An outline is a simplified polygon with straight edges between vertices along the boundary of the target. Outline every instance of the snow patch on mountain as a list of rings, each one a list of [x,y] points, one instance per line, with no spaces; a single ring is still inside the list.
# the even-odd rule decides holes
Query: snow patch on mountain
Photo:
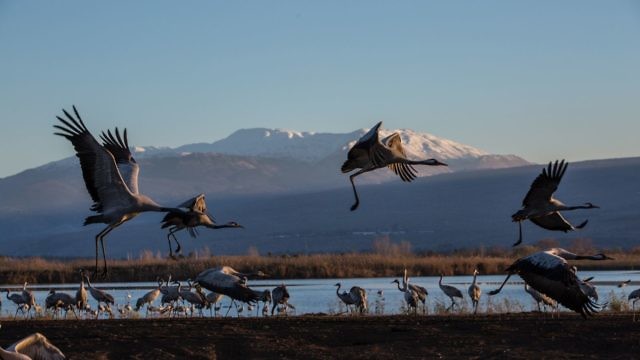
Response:
[[[305,132],[283,129],[253,128],[238,130],[226,138],[212,143],[198,143],[185,145],[172,149],[164,147],[135,147],[135,153],[139,156],[162,155],[170,153],[178,154],[183,153],[220,153],[233,155],[266,157],[275,158],[288,158],[311,162],[321,160],[338,152],[346,152],[369,129],[362,129],[347,133],[329,133]],[[469,158],[477,158],[490,154],[485,151],[447,139],[430,134],[417,132],[410,129],[400,129],[396,130],[380,130],[381,138],[388,136],[395,132],[400,134],[407,155],[412,158],[464,159]]]

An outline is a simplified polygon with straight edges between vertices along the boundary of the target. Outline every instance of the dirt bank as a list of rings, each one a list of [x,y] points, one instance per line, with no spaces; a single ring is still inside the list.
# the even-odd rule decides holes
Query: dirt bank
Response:
[[[310,316],[267,318],[216,319],[175,319],[27,321],[2,321],[0,343],[4,348],[14,341],[35,331],[43,333],[71,359],[200,359],[283,358],[324,359],[347,358],[390,358],[394,359],[421,358],[609,358],[634,359],[640,352],[640,323],[632,323],[630,314],[601,314],[595,318],[586,320],[574,315],[563,314],[561,319],[551,319],[540,314],[518,314],[514,315],[466,316],[383,316],[348,317]]]

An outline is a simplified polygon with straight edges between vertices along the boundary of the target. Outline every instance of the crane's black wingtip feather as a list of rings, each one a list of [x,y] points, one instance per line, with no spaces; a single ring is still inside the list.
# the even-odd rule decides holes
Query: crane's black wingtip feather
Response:
[[[578,229],[581,229],[585,227],[587,225],[589,220],[588,219],[586,220],[574,228]]]

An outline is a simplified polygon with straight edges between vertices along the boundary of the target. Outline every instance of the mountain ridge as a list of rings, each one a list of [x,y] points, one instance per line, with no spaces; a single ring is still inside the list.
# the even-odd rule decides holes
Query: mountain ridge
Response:
[[[185,234],[178,233],[187,251],[207,247],[216,254],[243,254],[252,246],[262,252],[285,253],[368,251],[374,239],[388,235],[395,241],[409,241],[416,250],[448,251],[464,247],[493,246],[510,247],[517,237],[517,228],[509,216],[517,210],[532,181],[542,171],[542,164],[522,167],[453,172],[417,179],[414,183],[386,182],[360,186],[361,207],[355,212],[348,211],[354,198],[348,181],[343,175],[339,187],[290,192],[253,194],[249,193],[206,192],[208,208],[220,222],[237,221],[246,229],[210,231],[203,229],[197,239],[191,239]],[[566,218],[575,224],[589,218],[588,227],[578,232],[563,233],[545,231],[528,222],[523,224],[525,245],[548,237],[558,239],[562,244],[577,238],[592,239],[594,246],[630,248],[640,245],[640,227],[636,226],[638,218],[636,203],[640,200],[640,193],[636,184],[640,183],[640,157],[572,162],[555,196],[568,204],[579,204],[590,201],[602,209],[567,212]],[[13,256],[36,255],[43,256],[92,256],[95,235],[102,226],[82,226],[82,221],[89,213],[90,200],[85,190],[68,185],[80,194],[80,200],[64,208],[58,204],[19,211],[0,212],[0,228],[4,229],[0,243],[0,253]],[[109,237],[108,257],[138,256],[144,250],[166,252],[166,233],[160,229],[161,214],[143,214],[114,231]],[[66,194],[60,194],[50,202],[64,201]],[[197,193],[201,189],[189,187],[190,195]]]

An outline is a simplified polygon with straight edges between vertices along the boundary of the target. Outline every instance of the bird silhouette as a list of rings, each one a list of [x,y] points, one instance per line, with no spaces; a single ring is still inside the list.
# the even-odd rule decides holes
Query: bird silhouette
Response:
[[[535,224],[547,230],[560,231],[566,232],[581,229],[588,223],[587,219],[578,226],[574,226],[565,219],[560,212],[581,209],[591,209],[599,207],[590,203],[578,206],[567,206],[557,199],[553,198],[553,194],[557,189],[568,165],[564,160],[560,161],[556,160],[555,163],[550,162],[547,168],[543,168],[542,172],[533,182],[522,203],[523,208],[512,215],[512,221],[518,222],[519,228],[519,236],[518,240],[513,246],[519,245],[522,241],[522,221],[529,220]]]
[[[379,122],[357,141],[353,147],[348,151],[348,158],[344,163],[341,168],[342,173],[347,173],[357,169],[361,169],[349,176],[355,198],[355,203],[351,206],[351,211],[357,210],[359,203],[359,199],[354,182],[355,177],[364,173],[385,167],[389,168],[405,182],[410,182],[417,177],[417,173],[413,165],[418,165],[447,166],[447,165],[434,159],[420,160],[410,160],[406,156],[399,133],[394,133],[381,140],[379,138],[379,129],[383,122]]]
[[[186,228],[191,237],[195,238],[198,234],[197,227],[202,226],[212,229],[231,228],[242,228],[244,227],[233,220],[225,224],[216,224],[215,220],[207,210],[204,193],[199,195],[177,206],[183,211],[169,211],[162,220],[162,224],[161,228],[169,228],[167,239],[169,244],[170,256],[172,259],[174,257],[171,245],[171,237],[176,243],[176,254],[181,253],[181,246],[176,237],[175,233]]]
[[[54,134],[64,137],[72,143],[79,159],[86,188],[94,202],[90,210],[99,214],[85,218],[84,225],[99,223],[108,225],[95,236],[96,254],[95,274],[98,272],[98,242],[102,249],[104,266],[102,275],[106,276],[107,272],[106,256],[104,246],[104,239],[107,234],[125,222],[132,219],[142,212],[152,211],[156,212],[181,211],[180,209],[163,207],[138,191],[138,182],[139,166],[130,152],[126,129],[121,137],[118,127],[113,134],[110,130],[101,134],[102,145],[98,142],[86,127],[75,106],[73,106],[74,117],[65,110],[62,110],[67,119],[56,116],[62,125],[54,125],[60,132]]]

